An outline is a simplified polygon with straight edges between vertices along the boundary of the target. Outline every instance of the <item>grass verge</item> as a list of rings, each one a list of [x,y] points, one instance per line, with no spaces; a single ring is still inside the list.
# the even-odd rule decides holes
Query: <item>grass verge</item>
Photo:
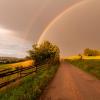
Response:
[[[85,71],[98,78],[99,80],[100,78],[100,59],[91,59],[93,60],[89,59],[85,59],[81,60],[78,59],[74,60],[76,59],[72,60],[67,60],[65,61],[69,62],[79,68]]]
[[[37,100],[37,99],[40,95],[50,80],[52,79],[58,68],[58,65],[55,65],[51,66],[49,68],[45,68],[39,71],[38,72],[38,73],[33,76],[31,76],[27,78],[27,77],[24,79],[23,80],[19,86],[13,88],[7,89],[9,90],[4,91],[1,93],[0,94],[0,100]]]

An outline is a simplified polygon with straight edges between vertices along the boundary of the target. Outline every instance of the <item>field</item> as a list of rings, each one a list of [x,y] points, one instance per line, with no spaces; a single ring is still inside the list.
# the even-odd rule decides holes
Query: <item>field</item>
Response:
[[[25,61],[16,63],[8,64],[0,64],[0,71],[6,69],[11,68],[12,70],[16,68],[17,67],[28,67],[33,65],[31,64],[35,63],[31,60],[29,60]]]
[[[100,59],[100,56],[82,56],[83,59]],[[79,56],[69,56],[71,57],[67,57],[64,59],[68,59],[72,60],[73,58],[73,60],[78,59],[81,57]]]
[[[82,61],[80,58],[79,60],[79,56],[73,56],[75,57],[71,57],[65,60],[68,62],[69,62],[79,68],[85,71],[98,78],[99,80],[100,78],[100,56],[96,57],[98,56],[94,57],[85,57],[87,56],[83,57]]]
[[[0,67],[0,87],[6,86],[8,84],[14,82],[12,81],[18,80],[23,77],[29,75],[27,74],[31,74],[34,70],[35,72],[35,67],[33,68],[32,64],[33,66],[33,61],[32,60],[29,60],[21,62],[10,64],[1,64]]]
[[[36,98],[40,96],[40,95],[43,91],[46,86],[47,86],[48,82],[52,79],[58,68],[58,65],[54,65],[50,66],[46,65],[41,66],[42,69],[40,71],[39,69],[37,73],[33,75],[29,75],[29,76],[24,78],[21,82],[20,85],[18,85],[13,88],[14,87],[6,89],[6,91],[2,91],[0,94],[0,100],[37,100]]]

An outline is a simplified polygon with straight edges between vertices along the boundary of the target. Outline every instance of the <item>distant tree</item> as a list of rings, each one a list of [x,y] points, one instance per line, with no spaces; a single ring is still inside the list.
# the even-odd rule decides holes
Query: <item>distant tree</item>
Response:
[[[22,58],[10,57],[0,57],[0,64],[4,64],[13,63],[24,61],[24,59]]]
[[[32,58],[29,56],[27,56],[23,59],[27,60],[31,60]]]
[[[58,63],[59,61],[60,54],[59,56],[60,51],[58,47],[55,45],[54,45],[48,41],[45,41],[39,45],[35,44],[32,46],[32,50],[29,50],[29,54],[31,58],[35,61],[35,64],[36,66],[39,65],[46,63]]]
[[[99,56],[100,55],[100,51],[87,48],[84,50],[84,55],[87,56]]]

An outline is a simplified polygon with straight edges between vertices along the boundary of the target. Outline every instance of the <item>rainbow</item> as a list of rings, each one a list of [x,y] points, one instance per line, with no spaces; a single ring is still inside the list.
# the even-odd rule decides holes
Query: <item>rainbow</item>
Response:
[[[69,8],[68,8],[65,10],[59,15],[54,19],[52,20],[50,24],[46,27],[39,39],[38,42],[39,45],[42,41],[47,32],[52,26],[55,22],[57,22],[60,18],[71,10],[82,4],[86,3],[91,0],[86,1],[88,0],[84,0],[80,2],[79,2],[73,6]]]

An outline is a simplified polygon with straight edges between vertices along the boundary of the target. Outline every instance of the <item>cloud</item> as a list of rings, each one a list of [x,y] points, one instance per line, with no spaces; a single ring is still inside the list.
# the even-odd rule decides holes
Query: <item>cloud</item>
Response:
[[[68,8],[74,4],[75,3],[79,2],[81,0],[0,0],[0,27],[6,29],[13,31],[11,33],[13,34],[9,34],[9,35],[0,33],[0,51],[0,55],[22,56],[24,55],[26,50],[30,49],[31,45],[36,42],[38,41],[38,39],[49,23],[60,13],[67,8]],[[1,35],[2,34],[2,37]]]
[[[13,56],[22,57],[26,55],[26,51],[31,47],[31,43],[30,42],[23,39],[15,36],[11,34],[6,34],[6,38],[5,35],[0,35],[0,42],[1,40],[0,45],[0,55]]]

